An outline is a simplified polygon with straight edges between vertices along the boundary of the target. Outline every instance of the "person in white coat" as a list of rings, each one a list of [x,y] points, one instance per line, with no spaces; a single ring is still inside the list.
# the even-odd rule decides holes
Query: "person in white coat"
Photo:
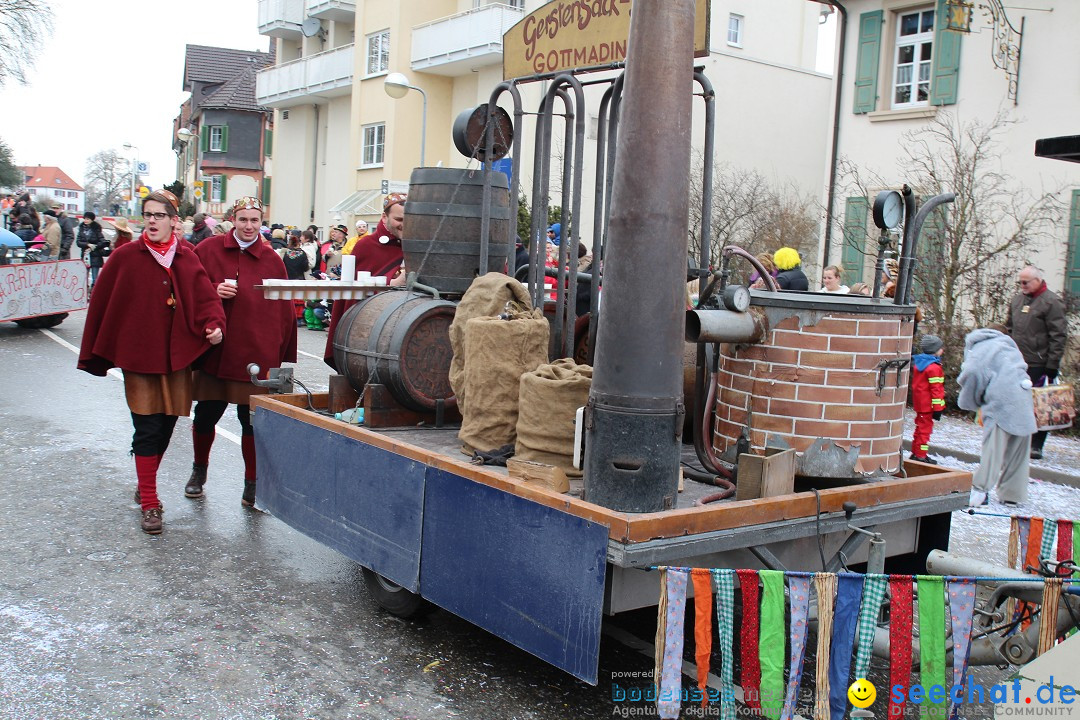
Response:
[[[958,404],[963,410],[982,410],[983,442],[980,465],[974,475],[970,501],[972,506],[986,504],[989,493],[996,489],[997,498],[1008,506],[1026,502],[1028,496],[1030,437],[1036,429],[1032,397],[1032,383],[1027,373],[1027,366],[1016,344],[1010,337],[995,329],[983,328],[967,334],[963,361],[958,381],[960,385]]]

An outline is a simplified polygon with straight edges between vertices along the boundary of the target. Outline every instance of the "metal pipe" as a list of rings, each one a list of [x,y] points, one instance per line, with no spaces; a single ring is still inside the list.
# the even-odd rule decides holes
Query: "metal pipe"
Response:
[[[602,235],[604,226],[607,170],[605,159],[607,151],[607,127],[609,107],[614,87],[610,85],[602,96],[598,113],[594,192],[594,205],[592,246],[594,262],[591,275],[589,304],[588,351],[586,363],[593,364],[600,280],[600,259],[602,248]]]
[[[930,212],[942,204],[954,202],[955,198],[955,193],[944,193],[933,197],[926,201],[915,215],[910,241],[911,247],[910,254],[905,247],[905,254],[909,260],[907,268],[901,266],[900,275],[904,285],[902,295],[897,288],[896,297],[902,297],[902,304],[910,304],[911,300],[912,282],[911,278],[915,268],[916,258],[916,249],[923,225]]]
[[[726,343],[757,343],[766,336],[768,324],[764,314],[760,311],[740,312],[723,309],[694,309],[685,312],[685,339],[690,342],[699,343],[715,342]]]
[[[584,500],[624,512],[653,512],[675,507],[684,409],[682,397],[682,358],[684,343],[677,315],[684,313],[691,155],[692,94],[686,90],[693,77],[694,0],[638,0],[632,16],[625,76],[626,119],[618,137],[610,214],[611,242],[606,251],[604,303],[616,308],[635,308],[635,312],[604,313],[599,322],[594,374],[587,407]],[[639,282],[647,274],[652,280],[649,295],[643,299]]]
[[[703,73],[695,71],[694,78],[702,90],[702,96],[705,102],[705,129],[702,185],[701,228],[698,275],[698,294],[700,302],[707,284],[711,257],[711,221],[713,182],[715,130],[715,93],[709,80]],[[711,402],[704,402],[706,350],[704,344],[698,344],[695,355],[694,395],[692,405],[692,438],[698,460],[709,472],[717,472],[721,469],[712,456],[712,423]],[[707,427],[709,435],[707,448],[704,436]]]
[[[511,176],[515,181],[518,177],[521,134],[519,125],[523,115],[520,95],[514,82],[503,82],[496,86],[489,99],[485,129],[485,154],[481,222],[481,241],[478,274],[482,275],[487,272],[488,265],[492,194],[491,177],[491,161],[487,159],[494,155],[494,115],[498,107],[497,102],[500,95],[504,92],[510,92],[514,106],[515,123],[512,129],[512,139],[513,147]],[[517,234],[516,224],[518,205],[518,194],[512,184],[508,183],[511,195],[509,199],[510,217],[507,241],[508,252],[507,263],[507,275],[514,277],[516,269],[516,254],[515,250]]]
[[[829,182],[827,194],[823,261],[822,266],[829,266],[829,254],[831,241],[838,169],[839,139],[842,92],[844,80],[844,66],[846,54],[846,34],[848,18],[846,8],[837,0],[820,0],[825,3],[836,8],[841,16],[838,25],[838,56],[835,81],[832,136],[830,153]]]

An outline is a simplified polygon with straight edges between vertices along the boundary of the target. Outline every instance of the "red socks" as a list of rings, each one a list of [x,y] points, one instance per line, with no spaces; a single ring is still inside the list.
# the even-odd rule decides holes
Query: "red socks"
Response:
[[[146,456],[134,455],[135,461],[138,487],[142,510],[157,508],[161,505],[156,490],[156,475],[162,456]]]
[[[256,479],[256,456],[254,439],[253,435],[241,435],[241,443],[242,455],[244,460],[245,468],[244,478],[246,482],[254,482]]]
[[[194,427],[192,429],[192,435],[194,450],[194,460],[192,464],[204,467],[208,466],[210,453],[216,434],[214,428],[208,433],[201,433],[196,431]]]

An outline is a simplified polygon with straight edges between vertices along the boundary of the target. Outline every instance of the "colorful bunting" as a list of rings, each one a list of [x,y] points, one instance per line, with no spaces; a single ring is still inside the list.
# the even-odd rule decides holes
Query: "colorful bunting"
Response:
[[[742,687],[745,704],[750,708],[760,710],[760,668],[758,652],[759,618],[759,602],[758,571],[741,569],[736,571],[740,582],[742,593],[742,607],[743,611],[740,638],[742,669]]]
[[[715,602],[721,663],[720,673],[721,689],[721,720],[734,720],[736,713],[733,676],[734,658],[733,650],[734,600],[734,570],[714,569],[712,573],[716,586]]]
[[[829,720],[830,716],[829,700],[830,690],[828,671],[830,664],[830,643],[833,627],[834,603],[837,586],[837,576],[832,573],[817,573],[813,576],[817,598],[818,619],[817,664],[815,678],[816,686],[814,720]]]
[[[761,623],[758,643],[761,674],[760,691],[760,699],[764,716],[777,720],[783,707],[785,694],[784,673],[786,643],[785,628],[785,593],[784,572],[773,570],[761,570],[760,577],[763,587],[761,607]]]
[[[948,580],[949,607],[952,623],[953,657],[953,672],[952,685],[963,687],[965,679],[971,640],[975,594],[975,580],[968,578],[956,578]],[[955,720],[959,710],[959,703],[953,705],[950,717]]]
[[[900,686],[910,687],[912,648],[913,610],[913,589],[911,576],[893,575],[889,578],[890,602],[890,687]],[[896,702],[891,693],[887,717],[891,720],[898,720],[904,717],[904,708],[907,700]]]
[[[828,673],[830,686],[829,695],[831,720],[842,720],[848,708],[847,694],[852,657],[852,652],[861,600],[864,576],[846,574],[839,577],[834,616],[834,624],[831,642],[832,648]]]
[[[1042,616],[1038,641],[1037,654],[1041,655],[1051,649],[1056,641],[1059,604],[1062,591],[1062,578],[1049,578],[1044,581],[1042,600]]]
[[[872,574],[865,577],[862,602],[857,628],[858,642],[854,675],[856,679],[867,678],[880,609],[884,598],[888,578],[884,575]]]
[[[688,572],[684,570],[669,569],[667,579],[666,617],[663,647],[662,671],[660,677],[660,692],[657,699],[658,714],[662,718],[674,720],[679,717],[681,704],[684,625]]]
[[[943,578],[939,576],[931,576],[919,575],[917,579],[919,618],[920,654],[920,682],[925,687],[936,685],[946,687],[945,660],[946,656]],[[948,707],[945,701],[933,703],[928,696],[920,706],[920,717],[943,718]]]
[[[707,684],[710,666],[712,631],[712,596],[711,577],[708,569],[700,568],[693,568],[691,574],[694,590],[695,612],[695,660],[697,668],[698,686],[702,693],[702,708],[708,704]]]
[[[1055,559],[1059,562],[1072,559],[1073,558],[1074,536],[1074,523],[1070,520],[1062,520],[1060,518],[1057,522],[1057,550]]]

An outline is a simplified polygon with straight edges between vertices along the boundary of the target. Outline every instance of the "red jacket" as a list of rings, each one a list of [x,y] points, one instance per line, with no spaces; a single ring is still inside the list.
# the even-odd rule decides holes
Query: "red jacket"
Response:
[[[384,221],[381,219],[375,231],[360,238],[353,247],[351,254],[357,258],[356,265],[357,272],[364,271],[370,272],[374,276],[384,276],[389,281],[396,273],[403,259],[403,252],[400,240],[392,235],[385,227]],[[359,301],[352,300],[338,300],[333,303],[331,320],[327,335],[327,341],[324,353],[324,362],[336,370],[333,358],[333,340],[337,324],[345,312]]]
[[[250,380],[246,365],[253,362],[261,366],[263,379],[270,367],[279,367],[286,362],[296,362],[297,330],[292,302],[265,299],[262,291],[254,288],[267,278],[288,279],[284,263],[274,250],[259,239],[246,249],[241,249],[235,239],[233,230],[226,234],[212,236],[201,241],[194,250],[206,270],[214,287],[227,279],[238,281],[238,294],[233,298],[222,300],[229,328],[229,339],[210,350],[200,365],[200,369],[221,379],[245,382]]]
[[[913,409],[918,413],[942,412],[945,408],[944,376],[940,359],[935,356],[926,354],[914,355],[912,362],[912,372],[911,385],[913,400]]]
[[[102,269],[93,292],[87,315],[77,368],[102,377],[112,367],[145,374],[164,374],[187,367],[212,346],[205,338],[206,328],[226,330],[224,310],[203,266],[193,251],[179,243],[169,274],[151,255],[141,238],[115,249]],[[168,304],[171,296],[175,304]]]

